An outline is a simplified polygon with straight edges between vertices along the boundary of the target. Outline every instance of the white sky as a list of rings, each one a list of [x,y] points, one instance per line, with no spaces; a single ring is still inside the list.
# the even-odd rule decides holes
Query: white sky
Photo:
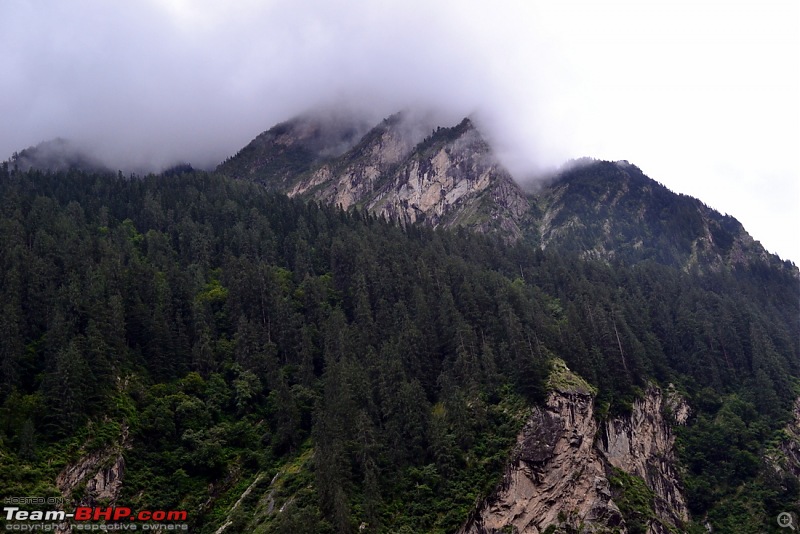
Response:
[[[0,0],[0,157],[58,135],[93,146],[114,165],[165,165],[186,159],[197,166],[212,165],[233,154],[261,131],[310,107],[332,101],[365,107],[378,118],[407,107],[435,108],[454,121],[473,113],[514,173],[520,177],[582,156],[629,161],[673,190],[698,197],[712,207],[736,217],[769,250],[797,262],[800,258],[800,8],[798,0],[725,1],[707,0],[553,1],[291,0],[261,1],[159,0]]]

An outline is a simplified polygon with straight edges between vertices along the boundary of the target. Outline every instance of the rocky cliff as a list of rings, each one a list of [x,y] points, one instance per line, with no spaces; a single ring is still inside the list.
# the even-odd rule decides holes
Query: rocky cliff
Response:
[[[769,462],[778,474],[790,474],[796,478],[800,478],[800,396],[794,402],[792,413],[793,417],[783,430],[783,439],[780,440],[777,447],[767,452],[766,457]]]
[[[422,222],[435,227],[464,226],[483,233],[497,233],[510,242],[521,238],[539,245],[605,261],[637,261],[650,260],[688,270],[719,270],[756,264],[774,266],[800,278],[798,269],[767,253],[732,216],[722,215],[694,198],[672,192],[626,161],[610,162],[586,159],[569,164],[550,180],[527,181],[535,192],[525,192],[499,161],[495,152],[469,118],[452,127],[434,127],[434,118],[409,112],[397,113],[369,129],[368,122],[345,112],[312,112],[280,124],[263,133],[217,169],[221,174],[260,183],[282,193],[369,212],[404,225]]]
[[[124,450],[130,448],[128,427],[124,424],[120,430],[119,438],[116,443],[85,453],[80,458],[66,466],[59,474],[56,479],[56,485],[66,502],[71,503],[68,508],[75,506],[114,506],[121,492],[125,471]],[[60,529],[56,532],[69,532],[69,529]]]
[[[679,395],[670,389],[665,395],[658,387],[650,386],[642,398],[635,401],[630,415],[614,417],[601,425],[601,429],[596,446],[606,460],[614,467],[642,479],[654,495],[653,506],[656,518],[650,524],[650,532],[664,532],[663,525],[681,526],[689,519],[686,501],[683,495],[676,468],[676,458],[673,450],[674,436],[670,426],[674,424],[685,424],[689,414],[689,407]],[[670,415],[666,418],[665,411]]]
[[[220,166],[219,171],[230,176],[257,181],[293,196],[300,196],[340,206],[344,209],[357,207],[404,225],[423,222],[436,227],[466,226],[484,232],[499,231],[506,239],[514,240],[522,237],[530,206],[525,194],[498,160],[471,120],[465,119],[453,128],[434,128],[426,138],[421,119],[408,113],[399,113],[384,120],[353,143],[360,127],[347,123],[335,129],[329,120],[305,117],[284,123],[262,134],[236,156]]]
[[[367,209],[405,225],[425,220],[434,226],[469,226],[485,232],[501,228],[505,237],[515,240],[523,235],[521,225],[529,209],[528,201],[508,173],[493,156],[490,148],[469,120],[465,120],[454,128],[440,131],[433,135],[426,144],[419,146],[411,156],[396,169],[385,186],[376,192],[366,205]]]
[[[76,461],[66,466],[57,476],[56,485],[64,498],[78,505],[92,506],[102,504],[115,504],[122,487],[125,469],[124,450],[130,446],[127,426],[123,426],[117,443],[86,453]]]
[[[370,132],[355,146],[340,158],[323,164],[313,172],[297,181],[288,192],[290,196],[303,195],[347,209],[356,206],[403,225],[425,222],[433,226],[469,226],[485,232],[500,229],[509,240],[522,237],[522,223],[529,209],[529,204],[524,194],[493,155],[491,149],[468,118],[453,128],[439,128],[421,143],[402,113],[385,120]]]
[[[503,479],[492,495],[479,503],[459,534],[570,532],[625,532],[643,529],[651,533],[662,533],[681,528],[688,520],[688,511],[675,468],[674,441],[671,424],[685,422],[689,407],[674,393],[668,394],[651,385],[642,397],[634,403],[631,413],[599,423],[595,414],[594,393],[588,385],[570,372],[561,362],[557,362],[562,379],[556,381],[544,407],[534,409],[521,434]],[[644,509],[634,509],[630,504],[643,496],[649,501]]]

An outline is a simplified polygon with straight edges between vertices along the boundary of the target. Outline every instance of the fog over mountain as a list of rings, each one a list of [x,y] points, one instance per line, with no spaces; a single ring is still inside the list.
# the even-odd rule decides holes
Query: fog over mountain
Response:
[[[434,110],[437,122],[447,126],[471,115],[517,179],[526,180],[579,156],[631,161],[675,191],[695,195],[720,211],[732,213],[770,250],[795,260],[800,259],[800,244],[793,233],[800,224],[800,168],[795,155],[800,142],[800,30],[800,7],[794,1],[744,2],[621,2],[608,5],[564,1],[555,7],[541,2],[371,2],[244,1],[231,4],[184,0],[108,3],[97,0],[68,1],[12,1],[0,3],[0,108],[5,126],[0,130],[0,159],[40,142],[61,136],[87,148],[111,168],[158,170],[184,160],[199,168],[211,168],[271,126],[314,107],[365,113],[370,122],[403,109]]]

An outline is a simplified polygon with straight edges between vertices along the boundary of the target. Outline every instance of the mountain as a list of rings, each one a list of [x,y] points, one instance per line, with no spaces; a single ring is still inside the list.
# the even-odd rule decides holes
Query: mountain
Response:
[[[46,172],[64,172],[72,170],[91,173],[104,174],[121,172],[118,167],[109,166],[96,152],[72,140],[61,138],[56,138],[27,148],[13,154],[9,160],[1,163],[8,169],[16,169],[22,171],[36,170]],[[193,167],[189,164],[184,162],[176,162],[170,166],[161,168],[160,173],[169,176],[192,171]],[[127,165],[122,167],[131,175],[144,175],[153,173],[153,169],[149,169],[144,166],[135,166]]]
[[[469,118],[452,127],[438,127],[422,140],[408,113],[399,113],[382,121],[358,139],[359,131],[346,121],[331,123],[330,117],[309,115],[284,123],[265,132],[216,170],[232,178],[254,181],[289,195],[367,211],[402,225],[421,223],[444,228],[463,226],[482,233],[494,233],[509,241],[524,240],[543,248],[554,247],[561,251],[608,261],[634,262],[651,260],[685,269],[713,270],[759,266],[797,272],[796,268],[764,250],[733,217],[720,214],[693,197],[674,193],[630,163],[587,160],[573,162],[555,176],[535,187],[535,192],[523,190],[498,160],[492,149]]]
[[[422,140],[419,135],[420,129],[408,114],[400,113],[387,119],[367,132],[358,142],[338,157],[327,158],[321,152],[313,155],[304,147],[289,160],[283,159],[277,171],[272,162],[280,160],[277,156],[252,160],[249,156],[268,139],[269,154],[284,154],[282,136],[303,139],[303,128],[308,128],[308,119],[280,125],[259,136],[236,156],[219,167],[218,172],[234,178],[253,180],[290,195],[313,199],[340,206],[345,209],[357,207],[403,225],[424,222],[435,227],[466,226],[484,232],[498,231],[512,239],[521,238],[529,207],[524,194],[494,156],[489,146],[468,118],[452,128],[438,128]],[[321,121],[318,130],[326,124]]]
[[[366,121],[349,114],[329,112],[306,113],[284,123],[279,124],[258,136],[235,155],[218,166],[217,171],[223,174],[256,182],[275,190],[284,190],[290,188],[298,178],[320,163],[337,157],[354,145],[362,137],[369,127]]]
[[[736,219],[713,210],[697,199],[671,191],[661,184],[647,177],[639,168],[626,162],[584,161],[572,165],[531,198],[540,214],[536,222],[535,230],[541,247],[554,246],[583,256],[607,260],[639,261],[651,260],[685,269],[712,269],[759,266],[797,272],[796,268],[768,252],[750,236]]]
[[[57,138],[52,140],[43,142],[14,154],[9,162],[9,166],[24,171],[32,169],[55,172],[76,169],[92,172],[109,172],[109,170],[101,160],[74,142],[63,138]]]
[[[40,496],[69,512],[82,505],[187,512],[169,526],[204,533],[405,533],[746,532],[776,531],[778,513],[800,513],[800,290],[796,267],[764,252],[732,218],[718,214],[693,198],[673,194],[625,162],[579,161],[531,193],[516,185],[471,120],[440,129],[402,113],[373,126],[344,116],[309,114],[275,127],[209,174],[184,166],[140,178],[75,169],[53,172],[0,168],[0,497]],[[5,513],[0,525],[14,530],[22,521]]]

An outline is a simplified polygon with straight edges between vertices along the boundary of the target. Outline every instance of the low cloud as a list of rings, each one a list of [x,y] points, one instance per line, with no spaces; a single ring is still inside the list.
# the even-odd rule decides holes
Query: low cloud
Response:
[[[627,159],[676,191],[692,194],[747,223],[748,187],[725,184],[735,197],[713,197],[726,180],[718,170],[733,162],[739,174],[771,177],[796,196],[800,170],[792,155],[800,144],[800,60],[799,3],[776,0],[719,5],[713,0],[701,0],[688,6],[660,0],[643,4],[632,0],[610,5],[571,0],[560,2],[407,1],[293,0],[218,2],[210,0],[154,0],[107,2],[103,0],[9,0],[0,3],[0,109],[4,126],[0,131],[0,157],[59,136],[93,148],[110,167],[159,169],[182,160],[206,169],[235,153],[261,131],[316,106],[359,109],[377,121],[403,109],[435,110],[443,127],[470,115],[518,179],[543,173],[571,158]],[[780,221],[783,226],[799,227],[795,208]]]
[[[59,135],[93,147],[113,166],[163,166],[180,160],[204,167],[226,158],[267,127],[314,107],[352,108],[377,120],[402,109],[434,110],[443,126],[457,123],[462,117],[474,114],[498,144],[506,142],[509,118],[528,111],[538,99],[534,91],[521,102],[519,84],[530,87],[529,72],[541,70],[532,57],[522,63],[526,41],[518,40],[520,28],[503,29],[516,16],[513,4],[485,6],[477,2],[388,2],[242,2],[222,10],[216,3],[179,1],[139,3],[85,0],[73,2],[10,2],[0,8],[6,27],[0,39],[5,75],[0,87],[4,95],[2,113],[15,128],[5,128],[0,136],[1,156]],[[504,70],[513,66],[520,71],[510,78]]]

